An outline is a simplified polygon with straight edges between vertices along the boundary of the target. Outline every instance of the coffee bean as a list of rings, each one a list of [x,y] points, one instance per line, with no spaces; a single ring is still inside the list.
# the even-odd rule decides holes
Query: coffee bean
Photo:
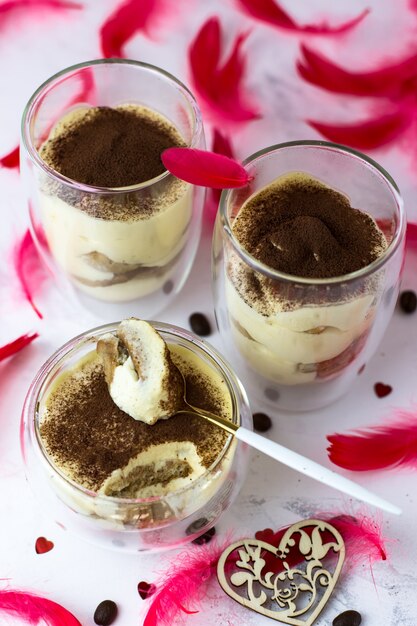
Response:
[[[253,414],[253,424],[254,430],[261,432],[266,432],[271,428],[272,424],[271,418],[265,413],[258,412]]]
[[[332,624],[334,626],[360,626],[361,622],[362,622],[362,618],[360,613],[354,610],[348,610],[338,615],[333,621]]]
[[[215,535],[216,531],[215,527],[213,527],[207,531],[199,537],[198,537],[191,542],[195,544],[198,545],[203,545],[209,543]]]
[[[147,583],[146,581],[143,581],[139,582],[137,587],[138,591],[139,594],[142,599],[146,599],[155,593],[156,589],[155,585]]]
[[[97,607],[94,614],[94,621],[97,625],[102,626],[109,626],[113,623],[117,616],[118,611],[116,603],[110,600],[105,600],[100,603]]]
[[[207,336],[211,334],[211,326],[209,321],[205,315],[197,312],[190,315],[189,319],[189,323],[192,331],[198,335],[203,336]]]
[[[417,294],[413,291],[409,290],[407,291],[403,291],[400,295],[399,301],[401,309],[404,313],[409,314],[414,313],[417,307]]]

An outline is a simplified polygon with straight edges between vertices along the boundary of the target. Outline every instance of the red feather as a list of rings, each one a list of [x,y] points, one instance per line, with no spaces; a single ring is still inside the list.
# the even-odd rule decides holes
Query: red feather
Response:
[[[228,157],[218,154],[212,152],[188,148],[169,148],[160,155],[165,168],[178,178],[192,184],[217,189],[222,189],[242,187],[246,185],[251,179],[243,166],[236,161]]]
[[[411,247],[417,247],[417,224],[409,222],[408,222],[407,226],[406,235],[406,246]]]
[[[368,150],[378,148],[392,142],[401,136],[404,132],[411,124],[413,119],[408,110],[400,108],[397,112],[386,114],[380,116],[366,121],[348,125],[328,124],[313,120],[307,120],[308,124],[323,136],[330,141],[351,146],[361,150]]]
[[[417,468],[417,414],[411,411],[398,410],[394,422],[352,431],[350,434],[334,434],[327,437],[330,444],[328,451],[330,460],[335,464],[346,469],[357,471],[363,471],[399,467]]]
[[[184,614],[191,614],[199,612],[195,608],[191,611],[190,606],[197,607],[205,595],[205,587],[216,574],[218,560],[223,552],[231,542],[230,537],[221,544],[215,540],[210,543],[198,548],[188,548],[181,553],[175,556],[175,560],[170,564],[160,580],[156,582],[156,591],[151,597],[151,603],[142,626],[172,626],[179,615]]]
[[[16,273],[20,282],[20,285],[25,298],[29,303],[38,317],[42,319],[42,314],[37,307],[34,301],[34,295],[40,291],[44,283],[47,278],[47,274],[38,253],[31,234],[27,229],[22,239],[16,245],[14,251],[14,264]]]
[[[58,10],[73,9],[81,9],[84,7],[79,3],[68,0],[7,0],[4,2],[0,3],[0,28],[3,26],[11,15],[20,11],[21,13],[26,12],[29,8]]]
[[[234,159],[234,153],[230,139],[226,135],[221,133],[217,128],[213,128],[212,151],[214,152]]]
[[[30,593],[12,590],[2,590],[0,593],[0,613],[17,617],[26,623],[32,625],[43,623],[47,626],[82,626],[80,622],[66,609],[62,606],[46,598]]]
[[[276,0],[237,0],[239,4],[246,13],[259,20],[281,29],[301,33],[321,35],[332,34],[340,34],[352,29],[362,21],[368,14],[371,11],[367,8],[356,17],[337,26],[332,26],[327,23],[300,25],[282,8]]]
[[[228,59],[222,64],[221,28],[220,21],[216,16],[206,21],[189,47],[189,62],[194,86],[196,91],[212,115],[218,118],[223,122],[246,122],[258,118],[259,114],[256,108],[249,100],[248,96],[243,87],[246,70],[246,58],[242,52],[242,46],[249,33],[242,33],[237,36]]]
[[[18,145],[17,147],[0,159],[0,166],[6,168],[12,169],[14,168],[18,168],[20,163],[20,149]]]
[[[397,98],[415,92],[417,85],[417,53],[407,58],[374,70],[365,72],[351,72],[342,68],[305,45],[301,45],[303,57],[297,64],[298,73],[307,81],[321,88],[335,93],[348,94],[359,96],[386,97]]]
[[[23,335],[17,339],[10,343],[0,347],[0,361],[4,360],[12,356],[24,348],[28,345],[39,336],[38,333],[32,333]]]
[[[355,515],[331,512],[321,512],[314,515],[315,519],[326,521],[339,531],[344,541],[346,549],[346,562],[352,567],[368,562],[372,565],[375,561],[388,559],[385,546],[386,540],[382,535],[381,522],[370,516],[363,506]],[[278,548],[281,539],[290,526],[286,526],[274,533],[271,529],[266,529],[255,534],[256,539],[264,541]],[[261,555],[266,562],[264,567],[265,571],[280,572],[284,569],[282,561],[269,552],[265,551]],[[293,567],[303,561],[304,557],[298,549],[292,548],[286,559],[289,566]],[[323,538],[327,541],[331,539],[331,534],[324,533]]]
[[[148,36],[150,24],[166,10],[166,4],[160,0],[127,0],[118,6],[114,12],[107,18],[100,30],[100,34],[101,48],[103,56],[108,58],[115,57],[125,57],[124,47],[129,40],[137,33],[141,31]]]

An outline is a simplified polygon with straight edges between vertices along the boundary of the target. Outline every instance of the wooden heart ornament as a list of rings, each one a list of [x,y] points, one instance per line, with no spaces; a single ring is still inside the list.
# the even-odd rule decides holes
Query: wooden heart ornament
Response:
[[[344,541],[338,530],[326,522],[318,520],[305,520],[292,525],[282,537],[277,547],[266,542],[254,539],[242,540],[231,545],[223,552],[218,562],[217,573],[219,582],[226,594],[244,606],[280,622],[295,626],[311,626],[326,604],[330,597],[341,571],[345,555]],[[327,567],[322,563],[325,559],[327,563]]]

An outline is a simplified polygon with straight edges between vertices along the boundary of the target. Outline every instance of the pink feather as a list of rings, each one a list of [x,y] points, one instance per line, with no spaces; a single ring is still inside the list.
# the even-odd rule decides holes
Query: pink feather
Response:
[[[38,253],[31,234],[27,229],[22,239],[17,242],[14,249],[14,265],[16,273],[20,283],[21,289],[25,298],[39,318],[43,318],[42,314],[35,303],[34,299],[35,295],[39,293],[47,278],[47,274]]]
[[[20,163],[20,149],[18,145],[11,151],[7,154],[4,157],[0,158],[0,167],[11,169],[18,168]]]
[[[12,356],[24,348],[28,345],[39,336],[38,333],[30,333],[23,335],[18,338],[10,343],[0,347],[0,362]]]
[[[100,36],[101,48],[103,56],[107,58],[116,57],[125,57],[125,53],[124,48],[128,41],[137,33],[142,31],[145,35],[149,34],[150,25],[154,23],[155,19],[166,13],[167,5],[163,0],[127,0],[119,5],[116,9],[106,20],[100,29]]]
[[[188,148],[169,148],[160,155],[165,168],[178,178],[195,185],[218,189],[236,188],[245,186],[251,179],[245,169],[241,164],[229,157],[212,152]]]
[[[337,26],[332,26],[327,23],[300,25],[281,7],[277,0],[237,0],[239,6],[247,13],[254,18],[278,28],[299,33],[321,35],[341,34],[350,30],[359,24],[368,14],[371,11],[367,8],[356,17]]]
[[[215,540],[203,546],[196,548],[192,547],[175,556],[175,560],[169,565],[168,572],[163,574],[160,580],[155,582],[157,590],[151,597],[151,602],[142,626],[173,626],[177,618],[186,614],[191,614],[199,612],[198,606],[206,594],[205,588],[210,580],[216,575],[217,563],[222,553],[231,542],[230,537],[221,543]]]
[[[28,9],[35,9],[40,10],[47,9],[56,10],[77,9],[81,9],[83,8],[82,4],[68,0],[6,0],[0,4],[0,29],[13,14],[14,13],[18,13],[25,14]]]
[[[351,146],[360,150],[369,150],[378,148],[391,143],[403,135],[413,122],[413,118],[407,109],[399,109],[392,113],[388,113],[365,121],[351,124],[330,124],[308,119],[307,123],[324,137],[330,141]]]
[[[212,17],[205,22],[189,47],[189,61],[193,85],[208,112],[223,123],[236,123],[247,122],[259,117],[259,113],[244,89],[243,84],[246,72],[246,58],[242,51],[242,46],[249,33],[240,33],[235,40],[229,57],[222,63],[223,54],[221,42],[221,26],[218,17]]]
[[[314,519],[326,521],[336,528],[342,536],[346,549],[346,563],[352,568],[367,562],[372,566],[375,561],[388,559],[385,545],[387,540],[383,537],[381,519],[374,519],[363,506],[354,514],[331,512],[318,512],[313,515]],[[290,526],[286,526],[275,532],[270,529],[256,532],[255,537],[277,547],[281,539]],[[266,551],[261,555],[266,560],[265,571],[269,570],[278,573],[283,570],[282,561]],[[291,550],[286,560],[289,565],[293,567],[305,559],[296,548]],[[328,539],[332,538],[329,534]]]
[[[389,97],[395,99],[415,92],[417,84],[417,54],[413,54],[406,58],[368,71],[352,72],[344,69],[322,55],[314,51],[306,45],[301,45],[302,57],[297,64],[297,69],[302,78],[320,88],[336,93],[370,97]]]
[[[409,221],[407,225],[406,238],[406,243],[407,247],[412,247],[417,248],[417,224],[410,222]]]
[[[355,471],[362,471],[401,467],[406,467],[414,469],[417,467],[417,415],[414,411],[397,410],[393,422],[355,430],[347,434],[334,434],[327,437],[330,444],[328,451],[330,460],[338,466]]]
[[[82,626],[80,622],[69,611],[59,604],[48,599],[34,594],[21,591],[9,590],[0,590],[0,613],[17,617],[29,625],[36,626],[41,623],[47,626]]]

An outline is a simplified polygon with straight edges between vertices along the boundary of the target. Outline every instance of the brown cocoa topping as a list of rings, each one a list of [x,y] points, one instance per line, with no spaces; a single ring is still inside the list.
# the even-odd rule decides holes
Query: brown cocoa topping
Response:
[[[258,193],[243,206],[233,225],[233,231],[242,246],[260,261],[273,269],[295,276],[311,278],[325,278],[341,276],[363,268],[375,260],[386,246],[385,238],[369,215],[351,206],[347,197],[306,175],[295,174],[273,184]]]
[[[126,466],[130,459],[151,446],[171,442],[191,442],[195,444],[203,465],[208,468],[219,455],[226,441],[227,434],[217,427],[193,414],[178,414],[166,420],[160,420],[153,425],[148,425],[132,418],[115,405],[109,393],[102,366],[97,359],[88,361],[54,390],[48,399],[48,417],[41,422],[41,435],[48,452],[61,467],[70,467],[75,480],[93,490],[98,490],[104,481],[114,470]],[[188,401],[196,406],[226,417],[221,395],[208,379],[185,363],[180,366],[176,356],[176,362],[185,377]]]
[[[150,180],[163,173],[165,169],[160,158],[161,153],[169,147],[183,145],[175,128],[160,117],[150,115],[139,108],[126,106],[117,108],[103,107],[90,108],[83,116],[69,123],[64,131],[48,140],[44,157],[55,170],[72,180],[92,186],[115,188],[134,185]]]

